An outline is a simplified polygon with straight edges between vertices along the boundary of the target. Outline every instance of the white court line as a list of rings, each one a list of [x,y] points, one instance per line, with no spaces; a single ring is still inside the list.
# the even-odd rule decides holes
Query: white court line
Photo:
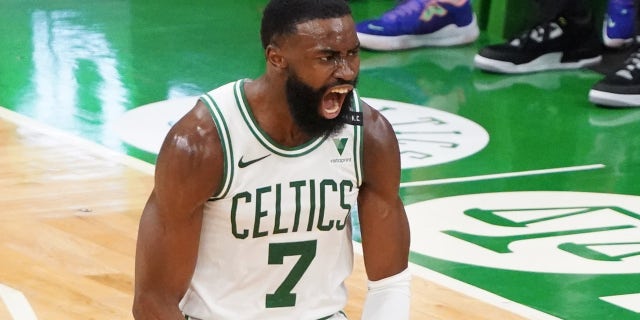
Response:
[[[22,293],[12,288],[2,284],[0,284],[0,297],[11,315],[13,319],[20,320],[38,320],[34,312],[26,298]]]
[[[636,313],[640,314],[640,293],[636,293],[632,294],[620,295],[600,297],[600,299],[605,301]]]
[[[68,141],[73,144],[80,147],[84,150],[108,157],[108,158],[148,174],[154,174],[154,165],[130,156],[115,151],[97,143],[66,132],[30,118],[0,106],[0,118],[10,121],[20,127],[25,127],[51,137],[59,139],[63,141]]]
[[[601,169],[606,166],[602,164],[595,164],[591,165],[587,165],[566,167],[546,169],[523,171],[505,173],[482,175],[465,177],[418,181],[400,183],[400,187],[409,187],[434,185],[454,183],[485,180],[505,178],[547,174],[554,173],[578,171]]]

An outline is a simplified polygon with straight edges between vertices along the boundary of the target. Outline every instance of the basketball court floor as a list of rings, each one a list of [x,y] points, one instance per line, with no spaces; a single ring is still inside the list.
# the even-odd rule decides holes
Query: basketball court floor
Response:
[[[506,76],[484,73],[472,67],[472,58],[480,46],[501,41],[499,36],[483,32],[476,44],[450,48],[428,48],[398,52],[361,52],[360,95],[392,122],[400,143],[403,167],[401,193],[410,220],[412,236],[411,267],[413,274],[412,319],[640,319],[640,109],[602,109],[587,102],[588,89],[603,76],[592,69]],[[199,94],[233,80],[260,76],[264,63],[258,32],[263,0],[223,1],[60,0],[46,1],[2,0],[0,14],[0,168],[0,319],[130,319],[136,232],[139,215],[152,186],[154,157],[166,131],[193,103]],[[345,310],[351,319],[358,319],[365,290],[362,262],[358,254],[354,276],[349,280],[350,300]],[[356,19],[372,17],[391,7],[395,1],[350,0]]]

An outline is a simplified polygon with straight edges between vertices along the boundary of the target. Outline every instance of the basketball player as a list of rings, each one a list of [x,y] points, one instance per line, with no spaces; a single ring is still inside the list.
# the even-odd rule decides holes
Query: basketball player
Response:
[[[264,10],[261,34],[266,60],[266,72],[256,80],[243,79],[217,88],[203,95],[194,107],[168,133],[157,159],[154,188],[144,209],[140,222],[136,256],[134,312],[135,319],[347,319],[343,312],[347,297],[344,281],[352,271],[353,257],[350,213],[358,212],[369,289],[363,308],[363,319],[409,319],[410,274],[408,270],[409,228],[403,205],[398,195],[400,178],[399,147],[392,128],[382,115],[360,100],[354,87],[359,70],[359,44],[349,7],[345,0],[271,0]]]

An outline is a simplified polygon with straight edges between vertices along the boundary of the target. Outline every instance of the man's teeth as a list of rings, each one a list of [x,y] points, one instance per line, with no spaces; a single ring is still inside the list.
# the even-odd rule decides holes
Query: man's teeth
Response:
[[[345,88],[335,88],[337,89],[332,89],[331,92],[334,93],[345,94],[349,92],[349,89]]]

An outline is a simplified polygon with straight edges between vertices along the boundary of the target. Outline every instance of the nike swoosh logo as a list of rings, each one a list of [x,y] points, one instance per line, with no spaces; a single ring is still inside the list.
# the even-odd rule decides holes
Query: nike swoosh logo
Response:
[[[238,165],[239,168],[244,168],[252,164],[262,160],[266,158],[272,154],[269,154],[262,157],[247,161],[243,161],[243,157],[239,160]]]
[[[612,28],[615,27],[616,24],[613,20],[609,19],[608,22],[608,27]]]

